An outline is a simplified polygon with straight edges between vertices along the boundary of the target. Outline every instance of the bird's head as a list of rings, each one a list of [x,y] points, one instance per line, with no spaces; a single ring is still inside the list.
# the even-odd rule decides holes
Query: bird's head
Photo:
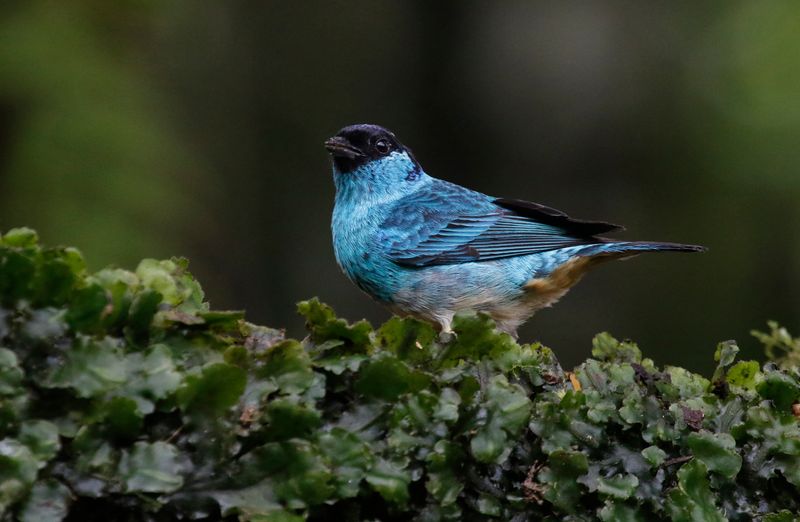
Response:
[[[419,172],[419,165],[410,150],[401,143],[392,132],[378,125],[364,124],[358,124],[345,127],[334,136],[325,141],[325,147],[331,155],[335,172],[339,174],[367,174],[386,169],[404,171],[406,176],[411,171]]]

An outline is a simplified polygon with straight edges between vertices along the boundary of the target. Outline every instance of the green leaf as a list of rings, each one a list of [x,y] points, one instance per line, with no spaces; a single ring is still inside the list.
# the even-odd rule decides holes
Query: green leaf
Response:
[[[378,459],[372,467],[367,473],[366,478],[367,483],[385,499],[395,504],[403,505],[407,503],[409,499],[408,487],[411,481],[411,476],[409,472],[384,459]]]
[[[441,440],[434,445],[434,450],[428,457],[428,480],[426,484],[426,489],[440,505],[445,506],[454,504],[465,486],[462,473],[462,468],[465,455],[459,446],[449,441]]]
[[[38,235],[36,231],[30,228],[24,227],[10,229],[6,234],[2,235],[2,244],[12,247],[23,248],[28,248],[37,246],[38,240]]]
[[[247,370],[250,360],[248,351],[244,346],[236,345],[231,345],[223,352],[223,358],[225,362],[242,368]]]
[[[364,362],[370,359],[368,355],[353,354],[355,355],[336,355],[329,357],[320,358],[315,360],[315,364],[321,368],[336,375],[342,375],[345,371],[356,372]]]
[[[607,522],[646,522],[650,519],[647,514],[642,512],[643,510],[639,507],[618,501],[611,500],[607,500],[604,506],[599,513],[600,520]]]
[[[310,387],[314,381],[314,373],[311,367],[310,358],[300,343],[294,340],[289,340],[278,343],[265,354],[263,367],[260,371],[260,377],[272,380],[283,393],[301,393]]]
[[[702,461],[695,459],[683,465],[678,472],[678,486],[669,492],[668,499],[665,506],[673,522],[693,522],[701,520],[705,522],[723,522],[728,521],[715,504],[715,498],[710,488],[707,476],[708,469]]]
[[[170,324],[184,326],[193,326],[206,325],[205,321],[196,311],[188,312],[178,309],[168,309],[158,313],[158,317],[157,322],[163,322]]]
[[[558,395],[554,394],[547,401],[537,402],[529,424],[531,431],[541,438],[542,450],[549,453],[558,450],[566,450],[571,448],[576,439],[569,429],[570,420],[568,415],[560,409]]]
[[[48,461],[55,457],[61,447],[58,428],[56,425],[51,422],[43,420],[29,420],[24,422],[20,428],[19,437],[19,441],[29,448],[33,454],[39,461],[39,468],[44,467]]]
[[[0,305],[0,342],[2,342],[6,339],[9,334],[11,330],[9,323],[11,312]]]
[[[624,362],[633,363],[637,363],[641,362],[641,352],[637,346],[633,343],[627,342],[620,342],[608,333],[604,332],[595,336],[593,340],[592,356],[600,361],[615,362],[619,363]]]
[[[249,522],[304,522],[308,519],[304,516],[295,514],[286,510],[280,509],[282,510],[275,511],[265,515],[263,514],[255,515],[249,519]]]
[[[666,457],[666,452],[665,452],[656,446],[650,446],[641,451],[641,454],[650,465],[651,467],[656,468],[660,466],[664,461]]]
[[[144,404],[141,399],[148,401],[155,401],[169,397],[179,388],[182,378],[181,374],[177,369],[171,352],[167,346],[161,344],[153,346],[143,353],[138,352],[128,355],[127,360],[129,378],[125,385],[126,393],[136,399],[143,413],[151,413],[153,409],[152,404]]]
[[[480,462],[487,463],[501,463],[509,456],[509,450],[507,442],[508,438],[506,432],[496,425],[490,424],[477,432],[470,441],[470,451],[474,458]]]
[[[772,513],[766,515],[762,518],[762,522],[797,522],[798,517],[793,514],[787,510],[781,510],[780,512]]]
[[[751,334],[757,338],[764,346],[765,353],[768,359],[775,362],[780,368],[787,369],[797,368],[800,364],[800,338],[793,338],[786,329],[782,327],[776,322],[770,321],[768,325],[770,329],[770,333],[765,333],[753,330]]]
[[[771,400],[775,403],[775,407],[779,409],[788,411],[792,404],[800,398],[800,384],[794,379],[784,373],[776,372],[768,372],[757,386],[757,390],[760,395],[766,399]]]
[[[24,324],[19,332],[21,338],[30,343],[42,345],[54,343],[65,335],[67,330],[64,320],[64,316],[63,311],[50,307],[40,309],[31,311]]]
[[[95,283],[80,289],[74,292],[66,316],[66,321],[73,330],[81,332],[94,332],[100,327],[101,323],[111,304],[110,300],[110,296],[106,289],[100,285]]]
[[[461,397],[456,390],[449,388],[443,388],[440,394],[437,406],[433,414],[433,419],[440,420],[447,422],[453,422],[459,419],[459,407],[461,403]]]
[[[344,320],[336,317],[332,308],[322,303],[316,298],[298,303],[298,312],[305,317],[308,328],[315,343],[319,344],[331,340],[343,340],[347,346],[347,353],[367,353],[371,343],[370,335],[372,331],[371,325],[366,321],[360,321],[351,325]]]
[[[735,441],[731,435],[724,433],[717,434],[705,431],[689,434],[687,442],[694,456],[705,464],[709,471],[716,472],[729,479],[734,478],[742,467],[742,457],[737,453]]]
[[[32,282],[36,272],[34,254],[28,254],[4,247],[0,247],[0,300],[4,303],[12,304],[19,300],[30,298]]]
[[[225,329],[235,328],[240,321],[244,319],[245,313],[239,310],[227,310],[225,311],[201,311],[197,314],[204,320],[206,324],[213,325],[218,328]]]
[[[748,436],[762,443],[761,453],[781,453],[787,455],[800,456],[800,424],[794,416],[788,412],[776,411],[766,403],[762,403],[757,406],[750,407],[746,413],[743,428]],[[800,479],[800,473],[797,478]]]
[[[0,348],[0,396],[10,396],[15,395],[20,392],[19,386],[21,383],[24,375],[22,369],[20,368],[16,354],[12,351],[5,348]]]
[[[297,437],[308,437],[321,423],[320,412],[284,399],[277,399],[269,402],[265,410],[267,425],[266,437],[270,441],[279,441]]]
[[[48,381],[48,386],[59,388],[70,388],[74,390],[77,396],[86,398],[100,395],[124,384],[127,378],[126,365],[123,357],[120,343],[115,339],[108,337],[98,340],[80,336],[67,354],[65,363],[52,372]]]
[[[766,470],[772,469],[772,471],[780,471],[786,481],[796,487],[800,487],[800,457],[794,456],[782,455],[777,457],[774,461],[769,463],[761,474],[765,474]]]
[[[519,385],[509,383],[504,375],[496,375],[491,378],[488,384],[485,405],[487,420],[486,424],[477,430],[470,443],[471,454],[479,461],[488,463],[492,462],[501,463],[507,458],[509,451],[507,440],[517,434],[522,427],[528,423],[532,405],[525,392]]]
[[[163,296],[163,301],[185,313],[193,313],[207,310],[207,305],[203,303],[204,292],[188,271],[188,262],[184,259],[174,258],[170,260],[162,260],[146,259],[141,261],[136,270],[136,275],[144,287],[153,291],[157,292]]]
[[[528,422],[531,409],[531,402],[521,385],[509,383],[506,377],[501,375],[495,375],[489,379],[486,404],[490,414],[497,421],[500,426],[511,434],[515,434],[519,430]]]
[[[159,441],[153,443],[137,442],[131,451],[124,451],[119,464],[118,472],[124,483],[126,492],[163,493],[170,493],[178,490],[183,486],[184,480],[182,476],[183,468],[179,463],[179,453],[177,448],[171,444]]]
[[[79,490],[85,490],[91,496],[97,496],[105,489],[106,485],[103,480],[104,477],[109,477],[116,474],[120,453],[108,442],[103,439],[101,431],[94,425],[85,425],[80,428],[75,435],[70,449],[76,453],[75,469],[80,473],[88,473],[99,480],[81,481],[77,484],[73,482],[73,488],[77,485]]]
[[[177,392],[178,403],[183,410],[192,411],[200,411],[210,415],[219,415],[238,402],[245,389],[247,378],[245,371],[238,367],[225,362],[206,364],[198,374],[188,374]]]
[[[71,497],[69,489],[61,483],[52,479],[36,482],[21,509],[20,522],[59,522],[67,518]]]
[[[144,417],[143,413],[139,410],[137,402],[132,399],[125,397],[114,397],[103,405],[103,418],[108,430],[108,434],[111,438],[127,440],[134,439],[138,436],[143,424]]]
[[[690,372],[682,368],[674,367],[667,367],[665,370],[669,378],[667,382],[658,382],[657,387],[669,400],[692,399],[707,393],[710,388],[710,381],[696,374]]]
[[[260,356],[271,349],[279,343],[286,340],[285,331],[256,325],[241,320],[238,325],[241,335],[245,337],[244,345],[248,352],[255,356]]]
[[[268,443],[261,447],[248,457],[245,462],[253,476],[259,476],[263,473],[270,475],[274,482],[274,490],[277,498],[284,502],[290,509],[300,509],[319,504],[329,499],[336,490],[333,475],[318,447],[300,439],[293,439],[289,441]]]
[[[349,498],[358,496],[360,483],[365,477],[372,464],[374,458],[368,446],[355,435],[340,428],[335,428],[330,431],[319,436],[319,446],[322,452],[330,462],[336,493],[339,498]]]
[[[423,389],[429,385],[430,379],[423,373],[410,369],[406,364],[391,356],[385,356],[379,359],[375,359],[361,370],[360,376],[355,385],[356,391],[367,396],[389,401],[397,399],[402,394]]]
[[[548,458],[548,467],[542,470],[539,477],[547,486],[544,493],[544,498],[555,505],[566,513],[576,513],[580,506],[581,486],[577,479],[588,472],[588,458],[583,453],[558,450],[551,453]]]
[[[727,383],[733,387],[738,387],[750,391],[755,391],[757,385],[760,381],[762,377],[760,370],[760,364],[756,361],[740,361],[734,365],[728,370],[726,378]]]
[[[274,485],[271,480],[267,479],[249,487],[232,490],[220,490],[212,491],[208,494],[219,504],[222,516],[226,517],[238,514],[245,520],[255,520],[256,516],[264,515],[271,517],[278,513],[282,512],[283,508],[275,496]],[[263,520],[274,520],[271,518],[267,518]]]
[[[138,280],[135,275],[130,272],[121,269],[107,268],[96,273],[89,278],[104,288],[106,292],[107,304],[100,313],[101,326],[107,329],[115,331],[123,326],[128,316],[132,299],[132,289],[138,286]]]
[[[714,357],[715,360],[718,364],[713,376],[713,381],[717,382],[724,378],[727,369],[733,362],[739,351],[738,347],[734,341],[727,341],[718,344]]]
[[[144,342],[148,339],[151,325],[159,306],[163,300],[163,296],[158,292],[154,290],[146,289],[135,296],[131,303],[127,321],[126,333],[133,342]]]
[[[180,291],[179,287],[172,274],[176,271],[177,267],[173,261],[160,261],[153,259],[145,259],[140,262],[136,270],[136,274],[139,278],[143,286],[154,292],[160,294],[165,302],[173,306],[179,305],[185,297],[184,293]]]
[[[597,489],[599,493],[618,499],[623,500],[630,498],[633,494],[639,484],[638,478],[630,473],[625,475],[619,475],[609,478],[599,477],[597,483]]]
[[[479,514],[491,517],[499,517],[502,513],[502,507],[498,499],[485,494],[480,494],[476,503],[476,507]]]
[[[430,324],[411,318],[402,318],[394,316],[376,331],[377,342],[388,351],[394,354],[401,360],[416,364],[431,360],[432,356],[432,344],[438,336]]]
[[[4,512],[10,507],[24,497],[30,487],[36,479],[39,467],[39,463],[29,448],[18,441],[13,439],[2,439],[0,443],[0,513]]]
[[[43,251],[37,271],[32,283],[32,292],[34,296],[34,303],[36,307],[55,306],[63,306],[68,299],[79,280],[79,273],[75,268],[76,258],[80,259],[80,254],[76,251],[70,251],[66,249]],[[82,259],[78,262],[82,265]]]
[[[510,335],[496,330],[494,321],[487,314],[470,312],[460,312],[453,318],[453,329],[456,334],[455,340],[448,345],[440,359],[440,364],[444,367],[453,366],[462,360],[477,361],[493,352],[500,353],[506,350],[512,350],[516,343]]]
[[[508,343],[509,339],[502,337],[500,342],[495,344],[488,355],[497,371],[521,377],[532,385],[537,386],[544,384],[544,375],[562,374],[561,369],[551,351],[537,343],[530,345],[519,345],[514,342]]]

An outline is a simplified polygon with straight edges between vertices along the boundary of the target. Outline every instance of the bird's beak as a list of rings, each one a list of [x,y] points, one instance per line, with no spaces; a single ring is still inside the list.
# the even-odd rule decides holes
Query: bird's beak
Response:
[[[365,156],[360,150],[351,144],[350,144],[348,140],[339,136],[335,136],[325,141],[324,145],[331,155],[335,157],[341,157],[353,159]]]

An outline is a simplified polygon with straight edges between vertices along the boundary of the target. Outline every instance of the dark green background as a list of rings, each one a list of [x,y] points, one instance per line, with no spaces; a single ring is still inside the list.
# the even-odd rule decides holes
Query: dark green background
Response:
[[[555,348],[568,366],[588,355],[591,336],[602,329],[640,341],[646,354],[663,363],[708,370],[717,340],[739,339],[746,357],[759,354],[747,331],[772,318],[800,331],[800,60],[800,4],[792,1],[657,2],[306,2],[106,0],[6,0],[0,7],[0,230],[24,224],[38,229],[46,242],[79,245],[94,269],[112,263],[132,268],[141,257],[188,256],[214,307],[247,308],[249,319],[303,333],[293,303],[316,294],[344,316],[380,322],[389,315],[356,290],[337,270],[330,245],[329,223],[333,191],[323,140],[348,123],[373,122],[392,128],[415,152],[429,173],[491,194],[539,201],[582,217],[626,224],[625,238],[681,241],[709,245],[709,254],[648,256],[598,269],[554,309],[540,313],[521,332],[522,341],[538,339]]]

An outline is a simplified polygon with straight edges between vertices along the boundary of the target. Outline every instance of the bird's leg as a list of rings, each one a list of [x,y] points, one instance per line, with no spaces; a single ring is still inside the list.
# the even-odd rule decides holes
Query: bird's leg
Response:
[[[440,343],[444,344],[448,344],[456,339],[457,335],[452,329],[452,324],[453,314],[450,314],[446,316],[441,316],[437,317],[439,329],[439,339]]]
[[[441,330],[438,335],[438,339],[441,344],[448,344],[452,342],[457,338],[457,334],[451,330],[447,331]]]

